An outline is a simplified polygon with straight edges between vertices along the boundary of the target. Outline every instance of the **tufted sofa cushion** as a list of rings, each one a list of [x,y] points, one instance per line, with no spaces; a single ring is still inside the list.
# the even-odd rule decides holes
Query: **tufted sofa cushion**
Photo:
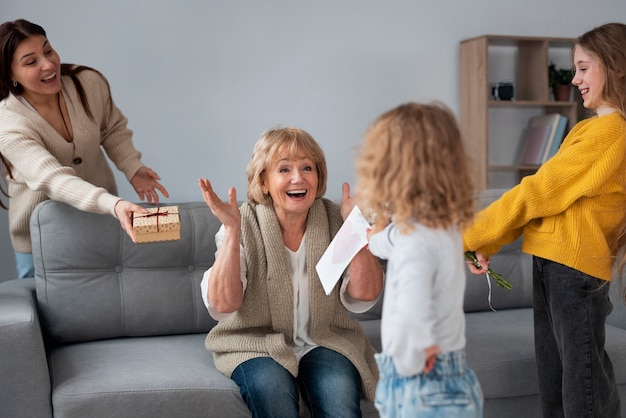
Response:
[[[217,222],[204,202],[191,202],[179,204],[181,223],[181,241],[144,244],[134,244],[112,216],[87,213],[59,202],[45,201],[36,208],[31,219],[31,233],[36,274],[35,278],[38,302],[44,318],[43,325],[54,340],[62,343],[95,340],[107,338],[208,332],[214,324],[202,302],[199,285],[203,273],[212,263],[215,252],[214,231],[220,226],[209,224]]]

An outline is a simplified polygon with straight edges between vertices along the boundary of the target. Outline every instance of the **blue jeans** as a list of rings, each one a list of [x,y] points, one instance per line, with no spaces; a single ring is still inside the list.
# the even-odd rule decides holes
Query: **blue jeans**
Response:
[[[27,253],[15,252],[16,263],[17,275],[18,279],[30,277],[34,277],[34,264],[33,257],[32,253]]]
[[[534,256],[533,275],[535,346],[541,399],[544,417],[556,418],[563,417],[594,417],[611,418],[620,416],[620,401],[616,386],[612,364],[605,350],[605,320],[612,310],[609,294],[610,282],[598,279],[558,263]]]
[[[422,373],[409,377],[398,374],[390,356],[383,354],[376,354],[380,375],[376,390],[376,396],[375,405],[381,418],[411,418],[415,417],[444,418],[454,417],[483,418],[483,393],[475,373],[467,366],[464,349],[440,354],[437,358],[434,368],[427,374]]]
[[[324,417],[361,417],[360,403],[361,393],[361,380],[358,371],[346,357],[330,349],[318,347],[308,353],[300,360],[298,378],[293,377],[285,368],[270,357],[260,357],[249,360],[239,365],[230,376],[240,387],[240,392],[253,417],[274,418],[299,418],[299,398],[301,394],[310,411],[313,418]]]

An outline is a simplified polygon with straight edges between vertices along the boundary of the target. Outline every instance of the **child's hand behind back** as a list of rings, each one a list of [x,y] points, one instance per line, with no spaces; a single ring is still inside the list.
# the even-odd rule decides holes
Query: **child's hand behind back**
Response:
[[[422,371],[426,374],[430,372],[434,367],[436,362],[436,357],[439,353],[440,355],[440,350],[438,346],[437,345],[433,345],[433,346],[428,347],[423,351],[425,351],[426,359],[425,365]]]

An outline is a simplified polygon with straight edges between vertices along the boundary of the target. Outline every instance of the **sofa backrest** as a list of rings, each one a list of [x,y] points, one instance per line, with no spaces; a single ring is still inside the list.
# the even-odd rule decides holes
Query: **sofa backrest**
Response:
[[[187,202],[178,204],[181,221],[181,240],[162,243],[134,244],[112,216],[87,213],[59,202],[45,201],[36,208],[31,219],[31,233],[36,274],[36,288],[43,324],[49,336],[55,341],[63,343],[129,336],[142,336],[200,332],[208,332],[215,324],[203,304],[199,286],[203,273],[214,263],[215,247],[215,234],[221,225],[204,202]],[[491,267],[513,284],[514,288],[510,291],[497,287],[492,280],[491,305],[496,309],[532,307],[532,264],[530,255],[521,253],[521,239],[504,247],[491,261]],[[468,269],[464,308],[466,312],[485,311],[490,310],[486,277],[471,274]],[[380,319],[382,299],[370,311],[352,316],[361,320]],[[488,190],[479,194],[479,207],[484,206],[499,197],[503,191]]]
[[[490,267],[512,284],[513,290],[508,290],[498,287],[491,278],[491,307],[489,297],[489,284],[486,277],[472,274],[466,267],[466,288],[464,298],[464,309],[466,313],[485,311],[490,311],[492,307],[497,310],[524,308],[532,308],[532,256],[521,252],[522,237],[514,242],[502,247],[501,251],[490,259]],[[476,200],[477,211],[482,209],[501,196],[505,189],[488,189],[478,193]],[[374,320],[379,319],[382,311],[382,297],[369,311],[359,314],[350,315],[358,320]]]
[[[491,258],[490,263],[491,268],[512,284],[513,288],[509,290],[498,287],[493,279],[491,279],[491,305],[495,310],[506,309],[528,308],[532,307],[532,256],[521,252],[521,238],[513,243],[503,247],[500,252]],[[465,312],[487,311],[491,309],[489,305],[489,285],[485,276],[472,274],[466,267],[467,281],[464,302]]]
[[[178,203],[181,222],[181,237],[179,241],[139,244],[133,243],[114,217],[84,212],[59,202],[45,201],[36,208],[31,218],[31,231],[37,296],[47,334],[56,342],[74,342],[116,337],[208,332],[215,323],[210,317],[202,301],[199,285],[203,274],[213,263],[215,252],[215,234],[221,225],[204,202]]]
[[[489,298],[489,285],[485,276],[474,275],[466,267],[466,288],[464,298],[464,311],[467,313],[485,311],[490,311],[492,306],[495,310],[526,308],[532,307],[532,256],[521,252],[521,239],[502,248],[500,252],[492,257],[490,265],[492,269],[501,275],[512,284],[513,290],[508,290],[498,287],[491,278],[491,308]],[[359,320],[375,320],[380,319],[382,312],[382,296],[373,307],[366,312],[358,314],[351,314],[351,316]]]

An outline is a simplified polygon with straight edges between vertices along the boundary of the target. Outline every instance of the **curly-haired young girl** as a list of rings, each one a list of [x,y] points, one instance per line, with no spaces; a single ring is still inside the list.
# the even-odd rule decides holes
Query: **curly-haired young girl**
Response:
[[[369,238],[369,249],[376,256],[388,260],[381,328],[382,352],[376,356],[380,372],[375,404],[382,417],[452,416],[457,417],[482,417],[483,395],[475,374],[465,363],[465,321],[463,304],[466,276],[461,231],[473,216],[473,188],[457,122],[449,109],[440,103],[429,104],[407,103],[382,114],[368,130],[357,161],[358,181],[356,195],[359,206],[375,215],[375,222]]]

